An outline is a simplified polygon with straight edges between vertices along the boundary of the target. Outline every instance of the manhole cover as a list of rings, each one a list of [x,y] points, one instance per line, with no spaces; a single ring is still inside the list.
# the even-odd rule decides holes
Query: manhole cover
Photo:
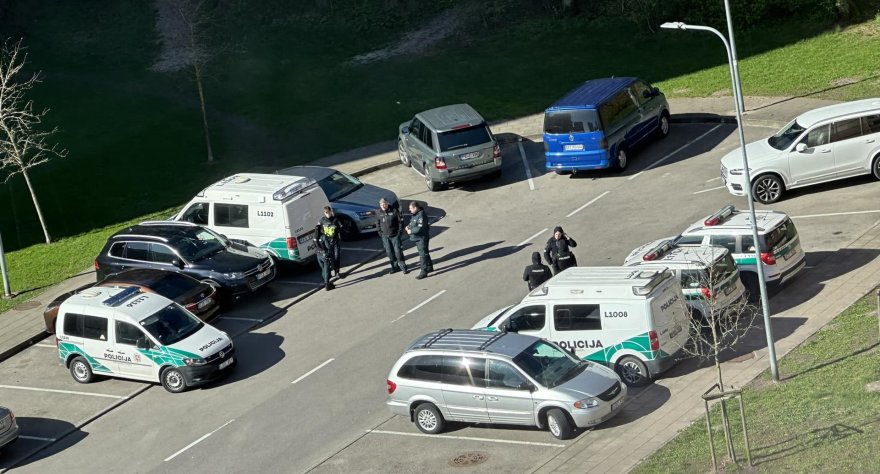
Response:
[[[19,311],[23,311],[37,308],[43,305],[41,302],[34,300],[30,300],[15,306],[13,309]]]
[[[457,456],[450,460],[449,464],[454,467],[461,467],[477,465],[486,462],[488,458],[488,453],[482,452],[468,452]]]

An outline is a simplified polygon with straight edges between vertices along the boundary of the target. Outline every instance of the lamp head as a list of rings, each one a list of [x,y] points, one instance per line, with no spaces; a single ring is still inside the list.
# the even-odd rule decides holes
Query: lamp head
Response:
[[[664,29],[679,29],[683,30],[687,29],[687,25],[685,23],[681,22],[666,22],[660,25],[660,27]]]

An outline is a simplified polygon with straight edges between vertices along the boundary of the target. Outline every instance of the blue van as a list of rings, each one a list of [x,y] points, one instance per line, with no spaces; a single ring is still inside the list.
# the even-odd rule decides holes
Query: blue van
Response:
[[[640,79],[631,77],[620,77],[590,80],[571,91],[545,110],[543,135],[547,170],[559,173],[609,168],[623,171],[628,165],[628,153],[647,138],[656,135],[662,138],[669,134],[669,107],[665,96],[655,87]]]

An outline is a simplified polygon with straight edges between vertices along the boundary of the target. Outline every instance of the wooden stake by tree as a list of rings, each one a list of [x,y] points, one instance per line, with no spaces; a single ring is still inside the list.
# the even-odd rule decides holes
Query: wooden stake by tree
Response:
[[[27,94],[41,79],[40,72],[28,73],[22,71],[27,62],[27,55],[22,52],[22,40],[14,41],[6,38],[0,50],[0,170],[7,172],[4,183],[20,173],[24,178],[33,201],[44,235],[46,244],[51,243],[51,238],[32,182],[29,175],[29,169],[47,162],[54,156],[64,157],[68,152],[56,144],[49,145],[46,140],[59,130],[55,128],[48,131],[42,131],[37,128],[49,109],[34,112],[33,102],[27,98]]]

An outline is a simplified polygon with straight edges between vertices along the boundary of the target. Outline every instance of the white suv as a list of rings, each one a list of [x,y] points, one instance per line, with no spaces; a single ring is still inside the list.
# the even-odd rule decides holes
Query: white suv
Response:
[[[771,137],[748,144],[746,148],[749,165],[753,200],[766,204],[778,201],[786,190],[871,173],[880,180],[880,99],[876,98],[845,103],[819,108],[800,115]],[[730,192],[741,197],[745,194],[745,178],[743,170],[741,147],[721,159],[721,176]]]

